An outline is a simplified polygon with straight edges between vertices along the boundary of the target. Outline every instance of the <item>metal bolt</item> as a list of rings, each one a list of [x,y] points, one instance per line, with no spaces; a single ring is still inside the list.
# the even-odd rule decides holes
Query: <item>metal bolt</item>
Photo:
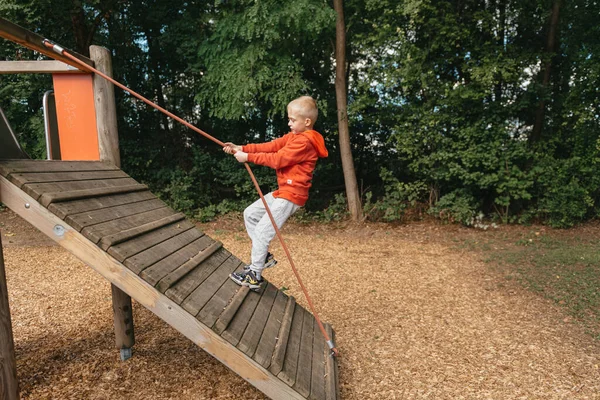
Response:
[[[65,228],[63,226],[56,224],[53,229],[55,235],[61,237],[63,236],[65,232]]]
[[[30,204],[29,203],[25,203],[25,205],[24,205],[26,209],[29,209],[30,208]]]

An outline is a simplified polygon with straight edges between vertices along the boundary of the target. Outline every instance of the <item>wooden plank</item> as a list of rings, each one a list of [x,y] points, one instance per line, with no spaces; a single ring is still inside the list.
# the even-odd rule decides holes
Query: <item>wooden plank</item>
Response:
[[[321,400],[325,399],[325,352],[326,344],[325,339],[315,318],[314,322],[312,360],[311,390],[308,399],[313,400]]]
[[[238,259],[234,257],[229,257],[182,302],[182,307],[192,315],[196,316],[198,313],[222,285],[229,279],[228,275],[233,272],[238,268],[240,263]]]
[[[15,400],[19,399],[19,392],[13,334],[8,294],[4,259],[1,239],[2,235],[0,231],[0,399],[5,400]]]
[[[246,354],[251,357],[252,357],[255,352],[263,332],[274,302],[276,296],[278,291],[275,286],[267,282],[266,288],[263,287],[264,293],[237,347]]]
[[[305,316],[308,320],[309,313],[296,303],[291,329],[284,360],[283,369],[277,375],[281,380],[292,387],[295,383],[297,373],[301,340],[302,338],[302,332]]]
[[[282,323],[277,337],[277,341],[275,347],[269,369],[273,374],[277,375],[282,369],[288,345],[290,333],[292,326],[292,322],[294,315],[296,301],[294,296],[288,297],[287,302],[282,320]]]
[[[188,230],[193,229],[194,225],[187,221],[182,221],[181,223],[177,222],[154,231],[145,234],[129,241],[118,244],[109,248],[107,252],[119,261],[123,262],[123,261],[132,256],[168,240],[169,239],[181,234]]]
[[[227,304],[222,313],[214,324],[213,329],[216,333],[220,334],[226,329],[233,318],[244,301],[249,292],[249,287],[244,286],[240,286],[232,282],[238,289],[236,291],[231,301]]]
[[[171,287],[199,265],[211,256],[222,247],[222,242],[215,242],[184,264],[175,269],[162,279],[157,286],[158,290],[164,293],[167,289]]]
[[[149,200],[111,207],[104,208],[80,213],[67,216],[64,220],[74,228],[79,231],[88,226],[94,225],[120,218],[144,212],[158,209],[164,207],[165,205],[162,201],[156,198],[154,198]]]
[[[4,178],[0,177],[0,201],[10,208],[26,221],[34,226],[93,269],[106,279],[133,297],[137,303],[155,314],[251,384],[270,398],[276,400],[304,400],[301,396],[255,362],[224,340],[210,329],[192,317],[175,303],[160,293],[80,234]],[[53,228],[57,225],[62,225],[65,230],[57,231]],[[29,209],[22,206],[26,203],[30,204]]]
[[[108,188],[123,186],[141,185],[129,176],[119,178],[98,180],[98,179],[72,181],[45,182],[37,183],[28,183],[22,186],[21,189],[31,196],[41,195],[54,192],[68,192],[87,189]]]
[[[64,219],[69,215],[109,208],[110,207],[132,204],[147,200],[159,200],[150,191],[142,191],[108,196],[104,196],[93,198],[69,201],[51,204],[48,209],[58,217]],[[166,206],[164,202],[162,206]]]
[[[196,317],[200,321],[209,327],[212,327],[234,295],[240,287],[240,286],[228,279],[200,311]],[[236,270],[242,271],[245,264],[241,262]]]
[[[108,170],[104,171],[99,171],[50,172],[14,173],[9,176],[10,181],[21,188],[24,184],[62,182],[71,181],[94,180],[105,179],[130,178],[126,173],[120,170]]]
[[[83,71],[62,62],[55,60],[37,60],[33,61],[29,60],[24,60],[22,61],[0,61],[0,74],[38,73],[82,73]]]
[[[181,213],[177,213],[169,216],[164,217],[158,220],[153,221],[128,229],[104,237],[100,240],[99,245],[103,250],[107,250],[110,247],[133,239],[166,226],[180,221],[185,219],[185,215]]]
[[[7,176],[12,173],[39,172],[90,171],[112,170],[116,170],[120,169],[116,166],[107,162],[97,161],[72,161],[50,160],[2,160],[0,163],[0,175]]]
[[[102,237],[116,233],[123,230],[129,229],[142,224],[162,218],[166,216],[175,214],[175,211],[167,207],[153,210],[105,222],[100,224],[94,225],[84,228],[81,232],[90,240],[95,243],[98,243]]]
[[[126,260],[125,265],[139,274],[145,281],[154,286],[164,277],[172,271],[188,261],[196,255],[200,253],[207,247],[214,243],[214,239],[202,234],[199,230],[195,229],[193,231],[200,235],[194,240],[180,249],[157,262],[155,258],[153,259],[146,256],[145,252],[141,253]]]
[[[338,400],[340,396],[339,388],[339,384],[337,370],[337,362],[336,358],[331,355],[331,351],[327,345],[324,351],[325,357],[325,400]],[[325,324],[325,329],[333,343],[335,343],[335,333],[329,324]]]
[[[142,184],[135,184],[133,185],[115,187],[104,187],[92,189],[87,189],[77,190],[70,192],[62,192],[46,193],[42,195],[39,201],[44,207],[48,207],[51,203],[74,200],[107,195],[111,195],[123,193],[128,193],[148,190],[147,186]]]
[[[168,297],[178,304],[180,304],[209,276],[224,262],[233,255],[223,248],[190,273],[165,292]]]
[[[192,228],[174,236],[127,259],[124,264],[133,271],[139,274],[147,266],[159,263],[163,264],[172,261],[174,256],[183,248],[193,243],[204,235],[201,231]]]
[[[265,368],[269,367],[271,362],[284,314],[288,298],[282,291],[278,291],[272,308],[268,317],[268,319],[253,357],[255,361]]]
[[[298,365],[295,382],[293,388],[304,397],[308,397],[310,393],[312,370],[314,320],[314,316],[307,311],[304,320],[302,330],[302,336],[300,346],[298,361]]]
[[[34,198],[38,195],[40,204],[46,207],[50,204],[56,202],[75,200],[93,197],[148,190],[147,186],[136,182],[130,178],[118,179],[99,181],[91,181],[69,182],[58,184],[39,184],[25,185],[23,190]],[[53,186],[57,186],[55,191],[48,190],[39,186]],[[66,189],[65,186],[70,186],[75,187],[72,189]]]
[[[44,39],[43,37],[20,26],[0,17],[0,37],[5,38],[37,52],[44,54],[49,57],[63,62],[79,69],[79,68],[84,68],[74,61],[63,55],[57,53],[43,44]],[[84,56],[69,50],[69,53],[86,65],[94,67],[93,61]]]
[[[263,290],[260,292],[250,291],[246,297],[246,298],[231,321],[228,326],[221,335],[222,337],[233,345],[236,346],[239,342],[255,310],[262,296],[265,291]]]

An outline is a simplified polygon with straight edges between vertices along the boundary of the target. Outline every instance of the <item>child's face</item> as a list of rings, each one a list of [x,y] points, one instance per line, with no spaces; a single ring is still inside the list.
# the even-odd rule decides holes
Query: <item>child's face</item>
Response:
[[[311,123],[311,119],[300,116],[295,110],[290,109],[288,112],[288,125],[293,133],[298,133],[303,132],[310,129]]]

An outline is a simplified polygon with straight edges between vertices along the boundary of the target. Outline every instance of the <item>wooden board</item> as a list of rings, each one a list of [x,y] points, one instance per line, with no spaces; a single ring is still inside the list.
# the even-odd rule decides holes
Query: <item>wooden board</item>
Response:
[[[181,213],[175,213],[177,214],[170,215],[154,221],[145,223],[132,228],[128,229],[103,237],[98,244],[103,250],[107,250],[110,247],[127,241],[131,241],[136,238],[164,227],[178,223],[178,225],[183,224],[188,221],[180,222],[185,219],[185,215]]]
[[[220,334],[226,329],[233,318],[244,301],[249,292],[249,287],[245,286],[240,286],[233,282],[232,282],[235,286],[233,287],[235,291],[234,295],[231,299],[225,306],[222,313],[219,316],[213,327],[213,329],[216,333]]]
[[[214,242],[209,236],[202,235],[176,252],[169,255],[156,263],[151,262],[154,261],[147,257],[145,253],[141,253],[128,259],[124,264],[134,271],[139,274],[144,280],[153,286],[175,269],[188,261],[196,255],[200,253]],[[194,229],[194,231],[199,233],[200,231]]]
[[[253,355],[254,360],[265,368],[268,368],[270,364],[278,337],[283,318],[284,313],[288,298],[282,291],[278,291],[272,308],[269,314],[267,322],[264,329],[254,356]]]
[[[182,307],[192,315],[196,316],[198,313],[222,285],[229,279],[228,275],[233,272],[239,267],[240,261],[234,257],[229,257],[211,274],[181,303]]]
[[[172,287],[168,289],[165,293],[170,299],[178,304],[180,304],[197,288],[224,262],[231,257],[231,253],[222,248],[211,257],[179,281]]]
[[[176,255],[180,249],[190,244],[204,236],[198,229],[191,228],[180,233],[175,236],[136,254],[133,256],[126,259],[124,264],[134,272],[139,274],[148,265],[154,265],[158,263],[163,263],[172,260],[172,255]]]
[[[252,357],[257,347],[261,337],[278,291],[274,285],[269,283],[264,289],[264,293],[237,347],[246,354],[251,357]]]
[[[124,172],[120,170],[106,170],[104,171],[87,171],[49,172],[12,173],[9,178],[11,182],[20,187],[21,187],[25,184],[61,182],[70,181],[97,180],[124,178],[129,178],[129,176]]]
[[[75,161],[33,160],[2,160],[0,163],[0,175],[6,176],[12,173],[19,172],[53,172],[76,171],[76,172],[89,171],[120,170],[119,168],[112,164],[107,162],[95,161]]]
[[[127,193],[108,196],[104,196],[86,199],[75,200],[58,203],[52,203],[47,209],[52,212],[59,218],[64,219],[70,215],[104,209],[111,207],[132,204],[148,200],[161,201],[148,191],[141,191],[137,192]],[[163,203],[163,208],[167,205]]]
[[[290,296],[287,300],[284,313],[282,317],[282,323],[278,335],[269,369],[272,373],[276,375],[280,373],[283,367],[291,329],[292,327],[292,321],[294,316],[294,312],[296,308],[296,302],[294,297]]]
[[[325,399],[325,353],[327,348],[325,340],[316,320],[314,320],[312,359],[312,365],[311,388],[308,399],[313,400],[321,400]]]
[[[153,210],[109,221],[99,224],[84,228],[81,232],[90,240],[95,243],[98,243],[102,237],[135,227],[145,223],[157,220],[167,216],[176,214],[173,210],[167,207]]]
[[[221,314],[236,292],[240,287],[234,282],[228,279],[200,311],[196,317],[200,321],[209,327],[213,327],[217,319]],[[240,263],[236,270],[237,271],[243,270],[244,263]]]
[[[339,390],[339,385],[337,373],[337,361],[330,353],[328,345],[325,351],[325,388],[326,400],[335,400],[339,399],[340,395]],[[325,323],[325,329],[333,343],[335,344],[335,333],[332,329],[331,325]]]
[[[155,198],[153,199],[105,208],[69,215],[64,218],[65,222],[69,223],[73,227],[79,231],[88,226],[94,225],[143,212],[154,210],[165,206],[161,200]]]
[[[283,381],[291,387],[295,384],[298,366],[300,347],[302,336],[302,332],[304,324],[304,318],[308,319],[309,315],[307,311],[297,304],[296,304],[290,333],[284,360],[283,368],[277,376]]]
[[[200,264],[209,258],[222,247],[222,242],[213,242],[206,248],[182,265],[178,267],[163,278],[161,279],[156,288],[163,293],[193,270]]]
[[[300,346],[298,361],[298,365],[295,382],[293,388],[304,397],[308,397],[310,393],[312,374],[312,364],[314,329],[314,316],[306,311],[302,329],[302,336]]]
[[[36,200],[41,199],[53,198],[58,197],[58,194],[62,194],[61,199],[68,197],[73,200],[73,195],[67,195],[67,193],[74,192],[78,194],[78,198],[84,198],[81,194],[85,190],[94,195],[101,195],[100,192],[117,193],[124,187],[138,187],[147,189],[146,185],[141,185],[131,178],[118,178],[107,180],[95,180],[75,181],[61,182],[39,183],[31,183],[25,184],[20,188]],[[52,201],[39,200],[41,204],[47,207]],[[114,188],[112,191],[106,188]]]
[[[222,337],[233,345],[237,345],[239,342],[256,308],[261,298],[264,291],[258,292],[250,291],[246,297],[246,298],[229,324],[226,330],[222,332]]]
[[[171,224],[151,232],[145,234],[128,241],[116,245],[109,248],[108,251],[114,258],[122,262],[132,256],[166,241],[187,231],[194,228],[193,224],[187,221],[182,221]],[[160,251],[155,253],[160,256]]]

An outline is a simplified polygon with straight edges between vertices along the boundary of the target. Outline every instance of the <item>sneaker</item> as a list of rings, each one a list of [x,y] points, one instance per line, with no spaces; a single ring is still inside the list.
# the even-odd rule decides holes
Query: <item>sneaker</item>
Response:
[[[266,257],[265,262],[264,268],[270,268],[275,266],[278,262],[278,261],[274,259],[274,257],[272,253],[268,252]],[[246,265],[245,267],[244,265],[244,272],[246,272],[250,271],[250,265]]]
[[[233,281],[239,285],[244,286],[248,286],[250,290],[258,291],[261,287],[265,279],[257,279],[255,274],[252,270],[244,272],[232,272],[229,276]]]

